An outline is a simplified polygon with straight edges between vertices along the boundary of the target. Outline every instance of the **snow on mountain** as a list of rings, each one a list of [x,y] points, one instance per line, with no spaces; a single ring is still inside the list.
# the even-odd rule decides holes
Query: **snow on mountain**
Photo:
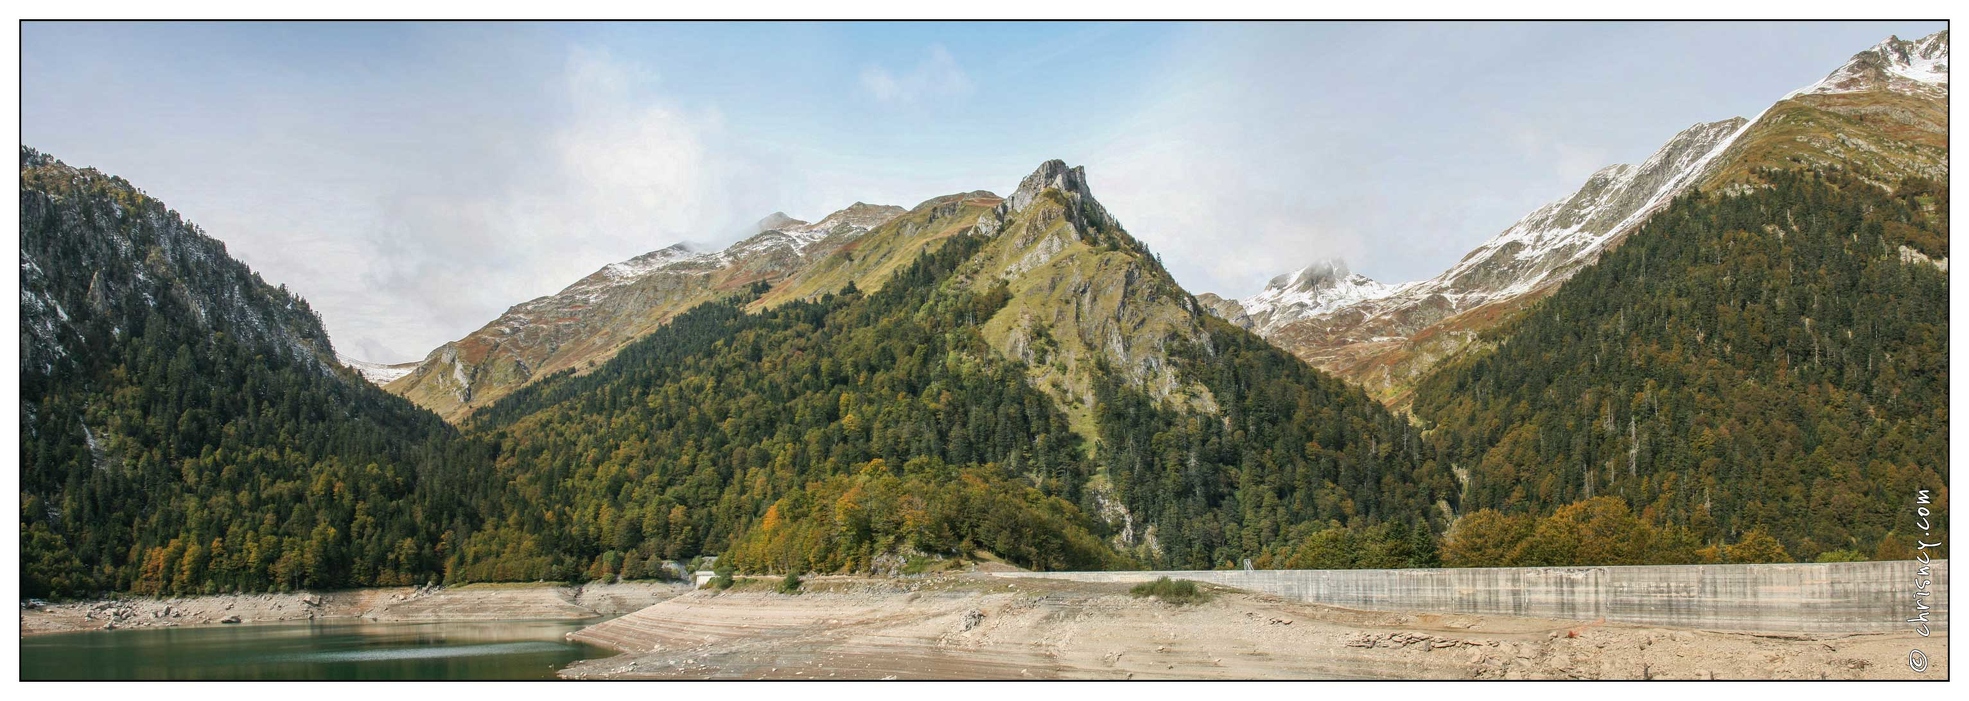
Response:
[[[356,371],[365,379],[379,386],[385,385],[408,374],[417,368],[420,363],[415,361],[397,364],[389,364],[373,363],[356,359],[345,355],[337,354],[338,361]]]
[[[759,232],[718,251],[681,243],[603,267],[554,294],[520,303],[475,332],[432,351],[414,369],[390,379],[389,389],[454,421],[546,373],[591,366],[685,309],[747,283],[782,280],[834,247],[847,244],[876,226],[904,213],[901,208],[858,203],[811,224],[777,212],[759,221]]]
[[[867,231],[907,212],[903,208],[891,205],[873,205],[857,202],[848,207],[833,213],[815,223],[810,223],[790,217],[781,212],[776,212],[758,222],[758,230],[762,234],[778,232],[802,252],[811,245],[841,231]]]
[[[608,293],[611,288],[624,286],[660,272],[707,273],[771,251],[778,247],[786,247],[794,254],[801,254],[814,244],[837,234],[850,237],[863,233],[905,212],[901,207],[857,203],[810,224],[777,211],[759,221],[759,232],[722,250],[706,250],[696,244],[680,243],[607,266],[551,296],[533,300],[515,308],[523,311],[536,306],[558,307],[569,298],[591,302]]]
[[[1948,31],[1944,30],[1915,41],[1903,40],[1893,36],[1862,52],[1818,82],[1789,94],[1786,98],[1807,94],[1830,94],[1859,92],[1881,88],[1915,94],[1946,94],[1948,87]]]
[[[1449,269],[1432,278],[1391,287],[1345,273],[1343,264],[1323,263],[1277,279],[1258,295],[1240,302],[1210,297],[1208,309],[1255,331],[1311,363],[1362,383],[1379,396],[1391,397],[1431,363],[1455,354],[1500,313],[1472,311],[1527,299],[1564,281],[1685,191],[1730,168],[1752,163],[1793,163],[1781,157],[1835,155],[1850,161],[1859,153],[1880,170],[1929,174],[1917,164],[1887,156],[1927,152],[1907,141],[1935,122],[1946,128],[1945,110],[1938,119],[1911,112],[1907,103],[1883,107],[1847,96],[1851,93],[1903,94],[1931,101],[1947,97],[1947,30],[1913,41],[1890,38],[1861,53],[1817,83],[1793,92],[1758,116],[1698,124],[1682,131],[1640,165],[1613,165],[1596,172],[1570,196],[1539,208],[1477,247]],[[1799,109],[1890,115],[1897,135],[1862,141],[1852,125],[1818,134],[1811,117],[1793,114]],[[1800,107],[1790,98],[1812,95],[1838,96],[1838,100]],[[1940,145],[1939,177],[1946,178],[1946,139]],[[1738,153],[1760,139],[1757,156]]]
[[[1388,321],[1364,338],[1385,339],[1405,336],[1448,313],[1463,311],[1493,301],[1518,296],[1557,283],[1596,258],[1600,251],[1683,190],[1742,133],[1749,120],[1735,118],[1692,126],[1681,131],[1641,165],[1621,164],[1600,169],[1568,197],[1542,206],[1479,246],[1446,271],[1431,279],[1390,286],[1348,271],[1343,261],[1325,261],[1273,279],[1261,293],[1240,302],[1255,331],[1270,338],[1298,322],[1345,314],[1367,322],[1426,306],[1431,312]],[[1322,330],[1336,327],[1322,322]]]
[[[1253,327],[1262,335],[1297,319],[1324,314],[1343,307],[1389,296],[1397,289],[1349,271],[1344,261],[1333,259],[1314,263],[1294,273],[1274,277],[1261,292],[1240,302]]]
[[[1559,281],[1593,259],[1610,243],[1692,184],[1715,158],[1741,136],[1752,120],[1733,118],[1694,125],[1680,132],[1641,165],[1617,164],[1596,172],[1568,198],[1543,206],[1481,245],[1446,272],[1407,291],[1451,295],[1460,309],[1498,298],[1519,295]]]
[[[632,280],[683,261],[693,260],[717,254],[714,252],[705,252],[688,243],[678,243],[660,250],[644,254],[631,259],[605,266],[599,273],[610,280]]]
[[[757,256],[783,246],[795,254],[805,253],[810,246],[836,234],[851,236],[864,232],[906,212],[901,207],[858,203],[831,214],[816,223],[809,223],[776,211],[759,221],[757,233],[722,250],[706,250],[696,244],[680,243],[604,267],[552,296],[540,298],[521,305],[517,309],[529,311],[534,307],[551,307],[569,299],[592,302],[607,294],[613,288],[629,285],[657,272],[707,272],[723,268],[737,261]]]

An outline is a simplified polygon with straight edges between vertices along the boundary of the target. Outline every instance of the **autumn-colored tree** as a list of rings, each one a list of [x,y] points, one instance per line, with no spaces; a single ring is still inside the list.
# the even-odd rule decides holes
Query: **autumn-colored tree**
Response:
[[[1738,542],[1725,549],[1725,559],[1731,563],[1743,563],[1747,564],[1792,562],[1793,560],[1780,542],[1759,527],[1749,532]]]
[[[1537,521],[1528,514],[1506,515],[1492,509],[1483,509],[1460,518],[1446,536],[1442,548],[1442,558],[1445,565],[1451,567],[1491,567],[1517,565],[1520,545],[1530,537]]]

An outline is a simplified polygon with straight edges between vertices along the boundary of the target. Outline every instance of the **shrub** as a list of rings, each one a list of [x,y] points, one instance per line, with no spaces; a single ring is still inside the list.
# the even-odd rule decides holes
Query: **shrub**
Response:
[[[1869,558],[1855,550],[1847,549],[1825,551],[1815,558],[1813,562],[1824,563],[1849,562],[1864,562]]]
[[[1751,531],[1736,544],[1729,546],[1725,549],[1725,557],[1729,563],[1783,563],[1794,561],[1780,542],[1759,527]]]
[[[1154,581],[1138,584],[1129,590],[1134,597],[1153,597],[1164,602],[1178,605],[1200,603],[1210,600],[1211,596],[1202,590],[1194,580],[1172,580],[1165,576]]]
[[[802,582],[797,572],[789,571],[777,586],[777,591],[782,594],[796,594],[800,592]]]

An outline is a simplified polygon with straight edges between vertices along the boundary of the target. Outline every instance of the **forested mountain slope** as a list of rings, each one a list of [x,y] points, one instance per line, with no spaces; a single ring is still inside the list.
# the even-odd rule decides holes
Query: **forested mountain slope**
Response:
[[[1463,508],[1538,516],[1596,496],[1615,497],[1661,537],[1651,545],[1632,533],[1617,560],[1697,561],[1697,547],[1765,532],[1794,557],[1904,557],[1915,490],[1930,489],[1946,514],[1948,441],[1947,273],[1906,249],[1947,241],[1946,194],[1915,178],[1890,191],[1846,171],[1758,171],[1759,187],[1685,196],[1519,319],[1486,333],[1494,348],[1447,367],[1419,385],[1413,407],[1441,454],[1468,473]],[[1486,514],[1458,527],[1465,544],[1487,543],[1486,554],[1461,564],[1535,564],[1574,555],[1511,550],[1530,536],[1530,525]]]
[[[863,250],[922,251],[872,293],[850,280],[838,293],[768,305],[748,315],[742,298],[698,307],[645,337],[593,372],[548,377],[478,412],[466,430],[497,445],[501,475],[519,485],[512,498],[557,507],[517,519],[460,544],[470,561],[548,570],[575,558],[594,575],[638,572],[653,558],[728,551],[741,568],[866,569],[881,560],[984,550],[1029,567],[1094,567],[1134,562],[1207,568],[1243,557],[1288,557],[1318,530],[1347,546],[1339,556],[1395,565],[1426,561],[1453,479],[1423,456],[1418,435],[1362,393],[1323,376],[1246,332],[1206,317],[1145,249],[1093,200],[1082,173],[1053,161],[1002,202],[971,195],[933,199],[896,221],[921,224],[877,228],[856,243]],[[514,570],[472,570],[470,576],[526,576]]]
[[[1243,558],[1387,566],[1430,563],[1454,483],[1422,455],[1417,434],[1374,402],[1241,330],[1206,317],[1152,256],[1094,201],[1081,171],[1049,162],[1007,200],[979,192],[934,199],[844,243],[794,275],[742,284],[661,324],[600,365],[552,372],[477,411],[461,432],[338,363],[318,320],[300,299],[263,283],[206,236],[127,183],[23,151],[23,524],[26,593],[62,596],[104,591],[162,593],[654,575],[654,560],[720,554],[750,570],[890,570],[914,558],[987,554],[1031,567],[1217,566]]]
[[[461,544],[466,553],[524,553],[537,538],[544,568],[555,543],[580,543],[574,554],[597,573],[640,573],[650,559],[720,552],[737,544],[735,563],[745,568],[862,569],[901,551],[964,556],[980,548],[1034,567],[1101,567],[1114,558],[1094,534],[1100,526],[1076,509],[1077,440],[1048,401],[1025,384],[1015,368],[992,357],[968,328],[1003,304],[1004,294],[976,295],[938,285],[981,241],[961,235],[905,267],[879,293],[845,292],[747,314],[739,300],[701,305],[627,348],[593,374],[549,377],[480,412],[470,427],[500,445],[500,475],[518,485],[514,499],[554,506]]]
[[[1374,528],[1371,551],[1392,540],[1402,554],[1347,553],[1323,555],[1346,560],[1358,556],[1390,566],[1428,559],[1410,540],[1447,516],[1442,499],[1453,496],[1453,479],[1424,455],[1414,431],[1362,392],[1320,373],[1248,332],[1217,320],[1173,280],[1157,258],[1094,199],[1085,171],[1053,160],[1026,178],[1011,199],[979,224],[996,235],[973,263],[983,281],[1004,280],[1013,299],[982,328],[985,339],[1004,356],[1022,361],[1034,383],[1056,400],[1095,447],[1090,507],[1116,521],[1117,543],[1148,562],[1187,567],[1215,567],[1247,557],[1283,559],[1314,532]]]
[[[469,335],[433,350],[413,369],[385,387],[454,422],[538,378],[563,370],[583,371],[605,360],[626,345],[698,304],[729,296],[756,281],[781,282],[844,249],[851,249],[858,237],[903,213],[899,207],[857,203],[811,224],[776,213],[759,223],[760,231],[721,250],[702,250],[689,244],[677,244],[604,267],[556,293],[518,304]]]
[[[436,417],[381,391],[338,363],[319,321],[304,301],[262,280],[213,240],[128,182],[21,149],[21,268],[22,272],[21,463],[22,591],[28,597],[121,589],[149,593],[422,582],[440,577],[442,524],[470,519],[458,511],[438,455],[450,430]]]
[[[1346,272],[1345,264],[1329,260],[1277,278],[1258,294],[1240,301],[1205,295],[1214,313],[1253,330],[1318,367],[1360,385],[1391,406],[1404,407],[1415,384],[1440,365],[1473,349],[1483,331],[1518,315],[1621,240],[1677,196],[1691,190],[1717,191],[1754,185],[1762,171],[1836,168],[1892,189],[1908,177],[1947,187],[1948,31],[1915,40],[1888,39],[1858,54],[1819,82],[1795,91],[1752,119],[1734,118],[1688,127],[1639,165],[1612,165],[1594,174],[1573,194],[1534,211],[1472,251],[1450,269],[1428,280],[1386,285]],[[1933,258],[1945,258],[1946,251],[1915,248]]]

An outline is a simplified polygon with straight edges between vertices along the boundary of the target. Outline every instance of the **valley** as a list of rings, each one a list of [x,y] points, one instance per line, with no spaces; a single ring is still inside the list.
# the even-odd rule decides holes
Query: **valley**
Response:
[[[1539,613],[1461,612],[1409,602],[1366,611],[1223,585],[1216,573],[1373,570],[1464,603],[1522,595],[1526,586],[1437,584],[1472,568],[1520,568],[1578,583],[1587,569],[1632,566],[1711,576],[1769,564],[1855,572],[1935,555],[1945,592],[1946,548],[1923,541],[1949,525],[1947,34],[1886,40],[1757,114],[1689,125],[1640,163],[1607,166],[1425,280],[1384,284],[1329,259],[1278,276],[1249,298],[1192,293],[1095,193],[1100,172],[1048,159],[1006,190],[957,190],[907,207],[856,202],[809,223],[775,211],[723,249],[677,242],[600,268],[402,364],[349,357],[305,298],[233,257],[223,242],[129,180],[21,146],[21,636],[138,629],[146,635],[237,624],[559,622],[572,634],[536,661],[567,678],[1323,678],[1537,679],[1905,678],[1910,633],[1857,626],[1772,631]],[[1211,572],[1195,603],[1141,597],[1103,572]],[[1621,591],[1695,591],[1667,574]],[[681,567],[730,587],[665,583]],[[360,645],[372,631],[339,631],[322,645]],[[1750,590],[1708,588],[1693,608]]]

